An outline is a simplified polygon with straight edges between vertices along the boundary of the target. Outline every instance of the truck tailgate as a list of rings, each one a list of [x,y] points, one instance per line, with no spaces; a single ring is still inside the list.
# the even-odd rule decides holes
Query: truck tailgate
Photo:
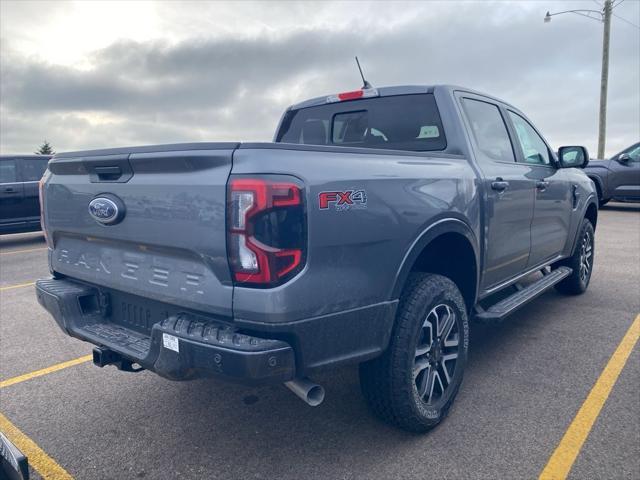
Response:
[[[237,144],[206,143],[117,149],[57,155],[49,164],[50,175],[43,187],[46,226],[50,243],[51,266],[54,271],[70,277],[152,299],[223,316],[231,316],[233,290],[226,253],[225,213],[226,185],[232,165],[232,155]],[[114,199],[123,213],[114,224],[104,224],[91,215],[88,206],[94,198]]]

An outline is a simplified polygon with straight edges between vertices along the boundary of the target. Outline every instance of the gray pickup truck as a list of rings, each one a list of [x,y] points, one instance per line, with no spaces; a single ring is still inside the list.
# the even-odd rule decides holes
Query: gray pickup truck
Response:
[[[609,159],[599,160],[590,160],[589,165],[584,169],[586,174],[592,179],[596,187],[600,207],[612,200],[627,202],[640,202],[640,141],[613,156]]]
[[[468,319],[496,323],[552,286],[571,295],[585,292],[592,273],[598,204],[595,187],[580,168],[589,160],[584,147],[561,147],[557,156],[523,113],[501,100],[466,89],[450,86],[405,86],[358,90],[312,99],[286,109],[272,143],[193,143],[64,153],[55,155],[41,184],[51,276],[36,283],[37,298],[67,334],[94,344],[94,364],[133,372],[146,368],[174,381],[216,375],[249,383],[283,383],[313,406],[323,401],[324,389],[308,378],[320,369],[348,362],[359,362],[362,391],[374,414],[406,430],[426,431],[444,419],[461,384],[469,346]]]

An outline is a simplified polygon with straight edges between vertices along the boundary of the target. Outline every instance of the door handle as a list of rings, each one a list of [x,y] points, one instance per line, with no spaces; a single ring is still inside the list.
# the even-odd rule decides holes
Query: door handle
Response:
[[[115,181],[119,179],[122,175],[122,169],[118,166],[99,166],[94,168],[94,170],[97,176],[99,181]]]
[[[496,191],[501,192],[505,191],[508,187],[510,182],[506,181],[505,181],[500,178],[497,179],[491,183],[491,188]]]
[[[541,191],[544,191],[549,186],[549,182],[545,180],[541,180],[536,182],[536,188]]]
[[[17,191],[12,187],[5,187],[3,190],[3,192],[8,193],[14,193]]]

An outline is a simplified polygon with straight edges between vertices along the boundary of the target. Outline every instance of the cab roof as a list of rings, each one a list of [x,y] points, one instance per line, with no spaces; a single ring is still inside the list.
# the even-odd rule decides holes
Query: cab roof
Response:
[[[450,84],[438,84],[436,85],[405,85],[393,86],[373,87],[378,93],[379,97],[416,94],[425,94],[434,93],[438,91],[451,94],[456,91],[465,92],[486,97],[493,100],[509,106],[515,108],[507,102],[498,98],[472,89]],[[300,102],[290,106],[287,111],[300,109],[327,104],[327,98],[337,94],[333,93],[328,95],[317,97]]]

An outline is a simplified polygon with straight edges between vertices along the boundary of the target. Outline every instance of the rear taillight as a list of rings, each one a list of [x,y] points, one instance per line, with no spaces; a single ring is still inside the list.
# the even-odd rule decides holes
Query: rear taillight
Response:
[[[44,187],[46,182],[51,174],[47,169],[38,183],[39,189],[40,220],[41,225],[41,229],[44,235],[47,244],[49,248],[53,248],[53,246],[46,229],[46,224],[44,202]]]
[[[227,237],[229,262],[234,281],[249,286],[272,287],[285,282],[301,270],[305,263],[306,240],[306,225],[302,185],[298,180],[287,176],[271,176],[259,178],[231,177],[228,186]]]

